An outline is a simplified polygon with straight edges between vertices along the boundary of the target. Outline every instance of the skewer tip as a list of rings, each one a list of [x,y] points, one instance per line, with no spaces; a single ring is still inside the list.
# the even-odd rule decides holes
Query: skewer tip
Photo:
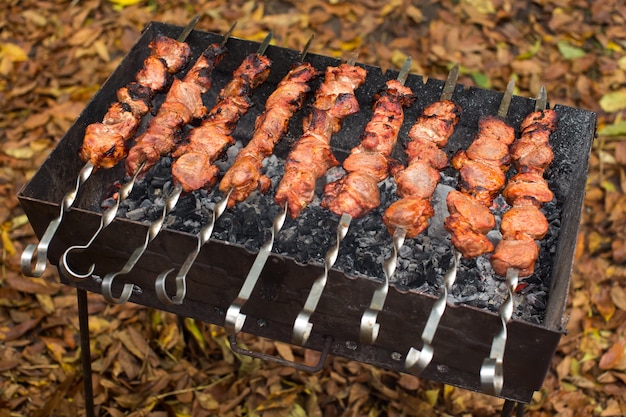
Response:
[[[458,80],[459,72],[459,65],[457,62],[450,70],[446,79],[442,92],[440,99],[442,100],[451,100]]]
[[[315,34],[312,34],[309,38],[302,50],[300,54],[299,62],[303,62],[307,54],[311,44],[315,36]]]
[[[512,98],[515,86],[515,81],[512,77],[508,83],[506,89],[502,98],[498,112],[498,116],[504,119],[507,115],[508,111]]]
[[[257,52],[258,55],[264,55],[273,37],[273,33],[271,30],[266,36],[260,46]]]
[[[408,56],[405,60],[398,75],[397,79],[403,86],[405,83],[411,68],[412,62],[412,57]]]
[[[538,111],[546,109],[547,101],[547,92],[545,86],[542,85],[538,93],[535,106],[535,111]]]
[[[223,39],[220,45],[222,47],[224,47],[230,37],[231,37],[234,30],[237,24],[237,21],[234,21],[229,30],[223,35]]]
[[[184,42],[189,35],[193,30],[197,24],[201,16],[201,14],[196,14],[184,28],[177,39],[177,41],[182,42]]]

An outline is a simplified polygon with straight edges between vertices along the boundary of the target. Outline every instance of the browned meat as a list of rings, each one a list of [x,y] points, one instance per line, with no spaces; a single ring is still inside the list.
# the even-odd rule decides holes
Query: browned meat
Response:
[[[403,108],[411,104],[414,99],[412,91],[397,80],[389,80],[386,85],[385,89],[375,97],[374,110],[373,116],[366,126],[362,135],[360,144],[352,149],[351,153],[343,163],[343,167],[347,174],[341,178],[326,185],[322,205],[339,215],[346,213],[355,218],[365,215],[380,205],[378,183],[388,177],[389,156],[396,144],[399,131],[404,119],[404,113]]]
[[[536,204],[543,204],[552,201],[554,195],[542,175],[536,172],[525,172],[514,175],[509,181],[503,193],[506,200],[510,205],[524,204],[524,201],[534,202]]]
[[[212,44],[204,51],[182,80],[175,79],[162,105],[155,117],[151,119],[146,131],[137,138],[135,144],[130,150],[126,162],[126,170],[129,175],[133,175],[144,162],[142,172],[148,171],[162,156],[169,154],[180,142],[182,128],[191,121],[202,117],[207,113],[202,101],[202,95],[211,88],[212,80],[211,75],[214,68],[221,60],[225,53],[225,49],[217,44]]]
[[[489,209],[493,201],[504,185],[506,180],[505,173],[509,168],[510,158],[508,152],[508,147],[514,140],[514,129],[501,118],[496,116],[485,116],[480,119],[478,131],[472,143],[466,151],[461,151],[452,158],[452,166],[460,171],[461,182],[460,193],[450,192],[447,198],[447,204],[451,215],[444,221],[444,226],[451,234],[452,243],[465,257],[469,258],[493,251],[493,246],[485,236],[496,224]]]
[[[217,102],[201,125],[192,130],[188,138],[188,143],[179,147],[173,154],[176,159],[172,165],[172,173],[174,181],[181,184],[185,192],[206,188],[211,188],[216,184],[219,171],[213,164],[234,141],[231,135],[238,121],[248,110],[252,106],[251,98],[252,90],[265,81],[269,76],[271,61],[265,56],[254,53],[247,56],[238,68],[234,71],[232,80],[222,89],[218,96]]]
[[[451,214],[458,214],[458,217],[462,218],[476,230],[482,234],[486,234],[496,226],[495,218],[488,207],[487,207],[474,197],[465,193],[454,190],[448,194],[447,201],[448,208]]]
[[[289,121],[293,115],[302,105],[305,96],[310,90],[308,83],[319,73],[308,63],[300,63],[295,67],[281,80],[276,89],[267,99],[264,111],[256,120],[254,133],[249,143],[238,154],[233,164],[226,173],[220,183],[220,191],[225,194],[232,190],[227,205],[232,206],[237,202],[245,200],[253,191],[260,189],[262,193],[270,189],[271,183],[269,179],[261,173],[263,160],[271,155],[275,146],[282,138],[287,130]]]
[[[442,100],[427,106],[409,131],[410,142],[406,150],[409,162],[407,167],[394,168],[392,172],[397,186],[397,194],[402,198],[391,205],[384,214],[383,219],[390,233],[394,234],[396,227],[405,229],[407,237],[412,238],[423,232],[428,227],[428,220],[434,213],[430,201],[440,178],[439,171],[447,166],[448,162],[446,154],[441,150],[447,143],[461,115],[461,107],[450,100]]]
[[[451,233],[451,242],[461,253],[464,257],[469,258],[475,257],[485,253],[493,252],[494,248],[492,243],[484,234],[479,231],[464,218],[459,215],[450,215],[444,221],[444,227]]]
[[[423,232],[428,226],[428,220],[434,215],[434,211],[428,199],[412,196],[407,196],[393,203],[385,212],[383,216],[383,220],[387,226],[389,233],[393,234],[397,228],[403,228],[406,232],[406,236],[413,237],[417,236]]]
[[[553,194],[543,176],[545,170],[553,160],[553,153],[549,143],[549,136],[556,128],[556,113],[552,110],[544,110],[531,113],[521,123],[521,137],[511,147],[511,158],[518,173],[509,180],[503,192],[503,196],[512,207],[504,214],[501,224],[502,239],[497,246],[491,258],[492,267],[497,274],[505,276],[509,268],[519,269],[519,277],[530,276],[534,271],[534,267],[539,254],[539,247],[535,241],[543,238],[548,230],[548,222],[539,207],[553,199]]]
[[[357,112],[360,108],[353,91],[365,81],[366,72],[363,68],[343,63],[337,67],[328,67],[325,74],[325,79],[316,93],[311,112],[303,121],[303,134],[289,154],[286,162],[284,175],[279,184],[275,198],[276,203],[284,207],[287,203],[290,216],[296,218],[301,212],[314,198],[315,183],[329,168],[338,164],[330,147],[330,137],[340,129],[344,118]]]
[[[520,240],[510,240],[504,239],[499,242],[494,253],[491,257],[491,264],[495,272],[499,275],[506,276],[507,270],[511,268],[515,268],[519,270],[519,276],[523,277],[531,275],[534,271],[534,266],[539,254],[539,247],[532,238],[527,237]]]
[[[548,230],[548,222],[545,216],[537,206],[532,204],[528,205],[516,205],[509,209],[503,216],[501,223],[501,228],[503,239],[511,239],[516,240],[522,238],[522,235],[526,235],[535,240],[543,239]]]
[[[188,62],[191,51],[187,44],[163,36],[159,36],[150,43],[151,54],[144,60],[142,68],[137,74],[134,81],[117,91],[117,102],[112,104],[101,122],[91,124],[86,128],[84,140],[79,155],[84,162],[89,162],[96,168],[109,168],[114,166],[127,155],[126,142],[133,137],[141,119],[150,109],[152,99],[156,93],[166,87],[170,78],[170,74],[180,71]]]

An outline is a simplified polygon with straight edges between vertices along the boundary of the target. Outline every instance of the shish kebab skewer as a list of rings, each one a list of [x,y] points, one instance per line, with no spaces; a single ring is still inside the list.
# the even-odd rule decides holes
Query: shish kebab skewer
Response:
[[[209,184],[203,183],[194,188],[190,187],[190,183],[201,176],[198,169],[210,170],[211,166],[202,166],[198,167],[192,164],[183,165],[194,171],[190,172],[175,168],[176,163],[187,155],[199,156],[196,158],[191,158],[192,162],[213,162],[233,140],[230,136],[241,116],[246,113],[251,105],[250,96],[255,88],[267,79],[271,62],[264,54],[272,38],[271,31],[260,46],[257,52],[248,55],[234,72],[232,80],[220,91],[215,105],[201,124],[189,133],[189,144],[177,148],[173,155],[179,157],[172,166],[172,175],[175,186],[167,197],[160,217],[150,224],[143,244],[135,249],[122,269],[116,272],[107,274],[102,280],[102,294],[109,302],[120,303],[127,301],[132,294],[133,284],[129,283],[124,284],[120,298],[112,297],[112,286],[114,279],[119,275],[130,272],[146,250],[150,242],[156,238],[162,229],[166,217],[175,207],[183,191],[193,191]],[[147,145],[153,140],[150,138],[145,147],[137,154],[147,158],[154,157]],[[162,151],[172,141],[172,137],[164,137],[165,143],[157,143]],[[136,161],[127,161],[127,167],[137,166]],[[211,149],[215,154],[208,154]]]
[[[300,213],[314,198],[316,181],[323,176],[330,167],[338,165],[330,147],[330,141],[333,134],[339,131],[345,118],[359,111],[359,104],[353,92],[364,83],[367,74],[365,69],[355,65],[355,58],[351,60],[336,67],[327,67],[325,75],[325,80],[317,90],[311,112],[303,122],[304,132],[288,156],[283,177],[279,184],[275,198],[276,202],[290,213],[292,218],[296,218]],[[294,322],[292,338],[295,343],[305,344],[313,325],[307,320],[315,309],[325,282],[328,270],[336,260],[328,257],[325,260],[325,272],[314,283],[303,309]],[[337,233],[337,241],[343,240],[341,220]]]
[[[202,104],[201,95],[210,89],[212,82],[211,74],[216,65],[221,61],[226,51],[225,46],[236,24],[235,22],[224,36],[222,42],[209,45],[203,52],[182,80],[175,79],[172,86],[156,116],[151,120],[145,133],[138,139],[148,136],[154,139],[159,137],[177,135],[176,126],[180,128],[191,120],[192,116],[201,117],[206,110]],[[132,175],[130,180],[121,186],[114,204],[105,210],[101,218],[100,225],[96,231],[85,245],[75,245],[68,248],[63,254],[59,264],[64,274],[73,279],[78,280],[88,278],[93,272],[95,268],[93,264],[85,274],[77,273],[69,266],[69,255],[76,251],[83,251],[89,248],[101,233],[115,218],[120,205],[131,193],[138,175],[142,172],[146,164],[142,161]]]
[[[434,214],[430,200],[440,177],[439,170],[447,166],[447,157],[441,148],[445,147],[461,114],[461,107],[451,101],[458,77],[458,65],[455,65],[450,71],[442,90],[440,100],[427,106],[414,124],[409,133],[411,139],[406,150],[409,160],[407,168],[396,168],[392,172],[398,186],[398,193],[402,198],[394,203],[387,209],[383,218],[393,238],[393,253],[383,264],[384,281],[374,292],[369,308],[362,314],[360,328],[360,342],[372,344],[376,342],[380,328],[377,317],[384,306],[389,287],[389,282],[395,271],[397,264],[397,257],[407,235],[412,238],[420,234],[428,225],[428,219]]]
[[[531,275],[534,270],[534,266],[539,254],[539,248],[536,242],[544,237],[548,230],[548,221],[540,210],[541,205],[553,200],[553,194],[543,176],[545,170],[553,160],[553,153],[549,143],[549,136],[556,128],[556,111],[546,108],[547,98],[545,88],[541,87],[536,102],[535,111],[526,117],[521,123],[521,136],[511,147],[511,155],[517,174],[508,181],[502,195],[511,207],[503,216],[500,228],[503,236],[490,260],[495,272],[506,277],[507,297],[500,307],[499,311],[502,327],[499,333],[494,337],[489,357],[484,360],[480,371],[481,383],[484,391],[496,395],[500,394],[504,384],[503,371],[503,362],[507,338],[507,324],[512,317],[514,306],[514,294],[519,278]]]
[[[200,15],[196,15],[187,25],[176,40],[161,35],[149,43],[151,54],[144,60],[142,68],[135,76],[135,80],[117,91],[117,102],[111,104],[102,121],[87,126],[83,144],[79,153],[80,158],[85,164],[78,174],[74,189],[66,193],[62,201],[58,217],[51,221],[38,244],[30,244],[24,250],[21,257],[21,270],[25,275],[39,277],[45,271],[48,248],[63,218],[65,211],[70,210],[83,183],[89,179],[94,170],[101,168],[111,168],[127,155],[125,142],[132,138],[142,118],[150,109],[152,99],[156,93],[167,88],[171,75],[183,69],[189,59],[191,48],[184,42],[199,20]],[[36,261],[33,269],[33,259],[36,255]]]
[[[421,351],[412,347],[408,351],[405,361],[405,367],[410,370],[414,370],[420,373],[429,365],[432,360],[434,354],[433,343],[440,321],[444,314],[447,304],[447,298],[448,294],[455,282],[457,274],[458,266],[462,254],[456,248],[453,253],[452,265],[444,275],[443,292],[433,305],[427,321],[421,335],[422,345]],[[490,116],[480,120],[498,120],[490,123],[503,123],[506,116],[513,92],[514,84],[510,81],[500,103],[497,119]],[[480,130],[475,138],[474,143],[482,141]],[[475,155],[474,151],[469,154]],[[472,149],[472,144],[468,150]],[[479,121],[479,125],[483,122]]]
[[[197,257],[203,245],[210,239],[215,223],[225,209],[227,204],[232,204],[236,201],[243,200],[257,185],[263,158],[270,155],[274,144],[280,140],[287,130],[289,121],[294,113],[301,107],[306,93],[311,90],[307,83],[317,75],[317,71],[309,62],[303,62],[311,42],[311,37],[300,54],[299,63],[285,75],[275,90],[266,100],[265,109],[257,119],[253,135],[249,143],[239,153],[234,163],[229,169],[221,184],[229,184],[222,192],[227,196],[215,205],[211,221],[201,229],[197,236],[197,244],[195,250],[189,254],[175,278],[176,290],[176,295],[172,299],[166,294],[166,277],[173,269],[163,272],[157,277],[155,285],[156,294],[160,301],[166,304],[181,304],[186,294],[186,276]],[[247,181],[228,181],[228,173],[234,170],[240,170]],[[273,144],[267,144],[270,139]],[[243,164],[237,163],[244,160]]]
[[[305,96],[310,90],[308,82],[319,74],[310,63],[303,62],[313,37],[312,36],[303,49],[300,58],[300,62],[282,80],[275,91],[268,99],[266,105],[267,110],[258,119],[252,139],[248,144],[238,155],[234,163],[227,172],[220,185],[222,192],[226,190],[237,190],[228,203],[236,202],[244,199],[257,187],[263,189],[265,182],[260,173],[261,163],[263,159],[271,154],[275,145],[284,135],[288,126],[288,121],[292,116],[302,105]],[[270,237],[261,247],[247,275],[236,299],[232,302],[227,311],[225,321],[225,328],[234,333],[239,333],[245,322],[246,316],[240,312],[244,305],[250,297],[266,262],[273,246],[274,238],[282,226],[287,214],[287,204],[284,210],[274,219]]]
[[[246,316],[240,313],[241,308],[250,296],[271,249],[274,238],[282,226],[288,212],[294,219],[314,198],[315,183],[326,171],[329,167],[339,164],[332,154],[329,143],[332,135],[341,129],[342,122],[344,118],[359,111],[359,106],[353,91],[365,81],[366,72],[363,68],[357,67],[351,61],[335,67],[327,67],[324,80],[316,92],[311,111],[303,120],[303,134],[288,156],[284,175],[279,185],[275,200],[284,210],[274,219],[271,238],[261,248],[237,299],[231,305],[227,314],[226,327],[236,333],[243,327]]]

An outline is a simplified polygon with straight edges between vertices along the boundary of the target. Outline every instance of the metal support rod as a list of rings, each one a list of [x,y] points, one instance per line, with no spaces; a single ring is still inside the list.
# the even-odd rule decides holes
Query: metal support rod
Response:
[[[81,360],[83,372],[83,381],[85,405],[86,417],[94,417],[94,398],[92,376],[90,342],[90,338],[88,316],[88,305],[87,292],[81,289],[77,289],[77,296],[79,323],[81,354]]]

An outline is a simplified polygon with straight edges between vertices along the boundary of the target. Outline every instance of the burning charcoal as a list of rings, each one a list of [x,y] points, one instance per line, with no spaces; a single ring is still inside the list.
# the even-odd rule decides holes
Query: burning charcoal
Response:
[[[139,207],[139,208],[126,212],[126,217],[131,220],[138,221],[142,220],[145,218],[146,214],[146,208],[143,207]]]

